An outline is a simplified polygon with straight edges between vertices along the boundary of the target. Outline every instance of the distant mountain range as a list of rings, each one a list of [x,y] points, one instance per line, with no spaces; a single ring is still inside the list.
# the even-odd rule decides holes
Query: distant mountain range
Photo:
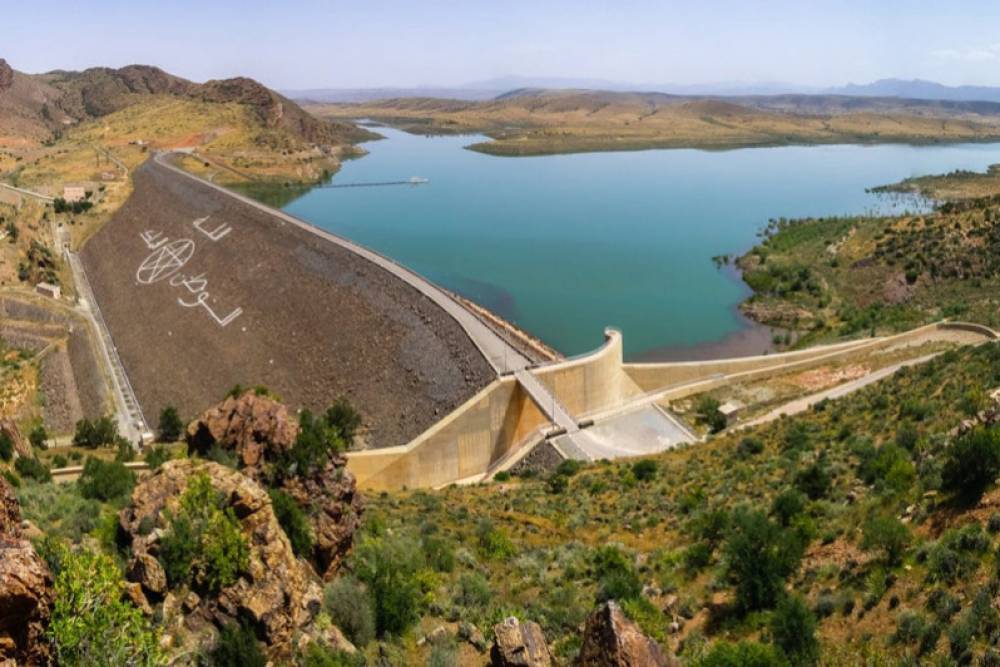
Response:
[[[726,82],[703,84],[640,84],[601,79],[554,77],[505,76],[451,87],[427,86],[409,88],[401,87],[293,90],[283,91],[286,96],[298,100],[334,103],[356,103],[408,97],[427,97],[475,101],[491,99],[513,90],[530,89],[576,89],[621,92],[658,92],[679,95],[740,97],[764,95],[837,95],[871,97],[890,97],[931,100],[1000,102],[1000,87],[974,86],[949,86],[925,80],[884,79],[865,84],[848,84],[844,86],[824,88],[777,82],[748,83]]]

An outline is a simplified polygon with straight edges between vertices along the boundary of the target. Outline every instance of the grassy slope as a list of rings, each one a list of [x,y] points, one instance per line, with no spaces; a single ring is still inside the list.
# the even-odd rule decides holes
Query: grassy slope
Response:
[[[763,242],[737,261],[755,294],[742,308],[758,321],[788,325],[803,332],[803,342],[875,331],[898,330],[947,317],[984,323],[994,327],[1000,325],[1000,265],[997,260],[1000,249],[1000,201],[993,195],[946,202],[934,212],[922,215],[771,221]]]
[[[505,613],[539,620],[558,654],[567,659],[577,648],[579,625],[600,591],[594,557],[603,546],[617,545],[637,567],[641,582],[661,590],[651,595],[653,610],[638,615],[645,629],[690,658],[709,640],[766,637],[768,611],[741,616],[731,610],[731,585],[722,577],[723,549],[706,528],[713,513],[748,505],[768,511],[776,494],[796,485],[801,473],[819,461],[832,478],[829,489],[807,504],[804,514],[793,521],[809,539],[806,555],[789,585],[820,615],[819,630],[826,664],[861,664],[865,655],[888,659],[918,654],[916,642],[890,640],[903,613],[910,610],[946,632],[963,621],[978,590],[994,579],[993,547],[968,557],[971,574],[934,584],[941,564],[923,557],[947,529],[973,521],[984,523],[1000,509],[1000,493],[989,493],[977,507],[960,509],[935,492],[948,431],[981,405],[984,390],[1000,384],[1000,346],[993,345],[946,354],[921,368],[900,372],[890,379],[806,415],[655,457],[657,474],[653,480],[637,481],[630,462],[596,464],[572,476],[566,489],[557,493],[544,481],[525,481],[440,491],[385,494],[369,503],[368,529],[444,539],[457,547],[458,563],[453,572],[434,575],[433,606],[421,623],[425,632],[452,617],[477,622],[483,629]],[[860,547],[861,525],[872,515],[903,517],[912,532],[912,543],[899,565],[889,566]],[[907,426],[915,427],[916,445],[902,450],[890,473],[867,482],[858,475],[864,441],[887,448]],[[510,554],[494,557],[482,538],[485,524],[511,543]],[[764,443],[760,454],[740,454],[740,442],[748,435]],[[944,657],[952,648],[944,637],[924,650]],[[464,592],[480,578],[488,593],[472,598]],[[708,563],[697,563],[692,553],[705,544],[709,552]],[[957,609],[940,611],[940,591],[944,593]],[[683,625],[680,634],[672,635],[667,626],[675,618]],[[982,634],[973,641],[976,654],[986,650]],[[929,609],[931,597],[939,603],[937,612]]]
[[[590,151],[685,147],[718,148],[809,143],[832,143],[974,141],[1000,137],[1000,116],[937,108],[879,104],[853,111],[831,106],[800,108],[767,103],[755,98],[725,100],[686,98],[653,94],[564,91],[544,91],[483,102],[425,99],[403,99],[352,105],[314,105],[308,110],[323,117],[345,119],[366,117],[378,119],[417,133],[487,133],[494,141],[470,146],[475,150],[501,155],[527,155]]]

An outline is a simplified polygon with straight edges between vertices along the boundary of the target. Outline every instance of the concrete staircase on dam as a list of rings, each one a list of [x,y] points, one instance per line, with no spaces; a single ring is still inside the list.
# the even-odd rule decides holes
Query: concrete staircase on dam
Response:
[[[573,437],[580,432],[578,422],[565,407],[547,387],[525,368],[515,371],[514,376],[520,385],[528,394],[539,408],[556,426],[565,431],[565,435],[560,441],[559,449],[566,457],[584,461],[588,461],[592,459],[578,444]]]

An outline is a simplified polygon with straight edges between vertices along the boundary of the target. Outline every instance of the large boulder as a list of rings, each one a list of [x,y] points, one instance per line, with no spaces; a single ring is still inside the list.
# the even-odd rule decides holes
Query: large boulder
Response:
[[[235,453],[248,474],[256,477],[263,471],[265,463],[275,460],[279,455],[293,446],[299,431],[298,423],[282,403],[250,391],[241,395],[228,397],[222,402],[206,411],[197,419],[188,425],[186,435],[189,451],[204,453],[216,446]]]
[[[20,530],[20,510],[9,484],[0,476],[0,665],[47,665],[51,663],[50,647],[45,637],[53,603],[52,578],[46,565]]]
[[[523,623],[514,617],[510,617],[494,626],[495,640],[491,650],[491,667],[549,667],[553,662],[540,626],[536,623],[528,621]]]
[[[142,586],[145,594],[154,599],[164,598],[165,628],[175,637],[192,633],[202,645],[212,639],[211,627],[219,628],[233,621],[248,622],[273,655],[287,655],[297,634],[314,630],[313,621],[320,607],[321,587],[311,569],[296,557],[274,514],[267,491],[253,480],[237,471],[215,463],[187,459],[168,462],[134,489],[129,505],[120,512],[120,524],[134,555],[128,567],[128,575]],[[212,596],[199,596],[184,590],[164,590],[162,571],[156,562],[160,538],[169,527],[169,516],[175,514],[190,477],[203,472],[208,474],[214,487],[223,494],[238,519],[250,549],[249,567],[234,583]]]
[[[580,652],[574,664],[578,667],[672,667],[679,665],[676,659],[664,652],[656,642],[645,635],[637,625],[628,619],[614,601],[608,601],[599,607],[587,620]]]
[[[294,446],[299,430],[298,422],[281,403],[269,397],[248,392],[236,397],[230,397],[206,412],[186,428],[189,451],[203,453],[214,447],[234,452],[241,463],[243,473],[261,483],[268,483],[271,475],[268,465]],[[303,476],[293,476],[282,479],[279,484],[307,513],[314,538],[313,562],[318,573],[327,581],[334,576],[351,548],[363,511],[363,498],[357,491],[355,478],[346,468],[347,458],[336,455],[323,468]]]
[[[5,435],[11,440],[14,450],[19,457],[25,457],[29,458],[33,456],[32,448],[28,442],[21,433],[15,422],[9,418],[0,419],[0,435]]]
[[[354,534],[359,528],[364,507],[363,498],[357,490],[355,477],[346,470],[346,457],[334,457],[324,468],[306,477],[292,477],[283,481],[282,487],[300,506],[310,508],[309,517],[314,539],[314,560],[318,573],[328,581],[339,571],[340,566],[352,547]]]

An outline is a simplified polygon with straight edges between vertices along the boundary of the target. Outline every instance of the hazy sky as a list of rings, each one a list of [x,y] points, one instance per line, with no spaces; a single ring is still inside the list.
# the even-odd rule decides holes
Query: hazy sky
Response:
[[[638,83],[784,82],[823,86],[893,77],[930,79],[950,84],[1000,85],[1000,3],[996,0],[759,1],[731,0],[688,2],[545,0],[388,1],[244,0],[238,2],[175,0],[171,2],[107,0],[101,2],[0,0],[0,53],[18,70],[33,72],[100,65],[153,64],[196,81],[244,74],[277,88],[453,85],[510,74],[608,79]]]

